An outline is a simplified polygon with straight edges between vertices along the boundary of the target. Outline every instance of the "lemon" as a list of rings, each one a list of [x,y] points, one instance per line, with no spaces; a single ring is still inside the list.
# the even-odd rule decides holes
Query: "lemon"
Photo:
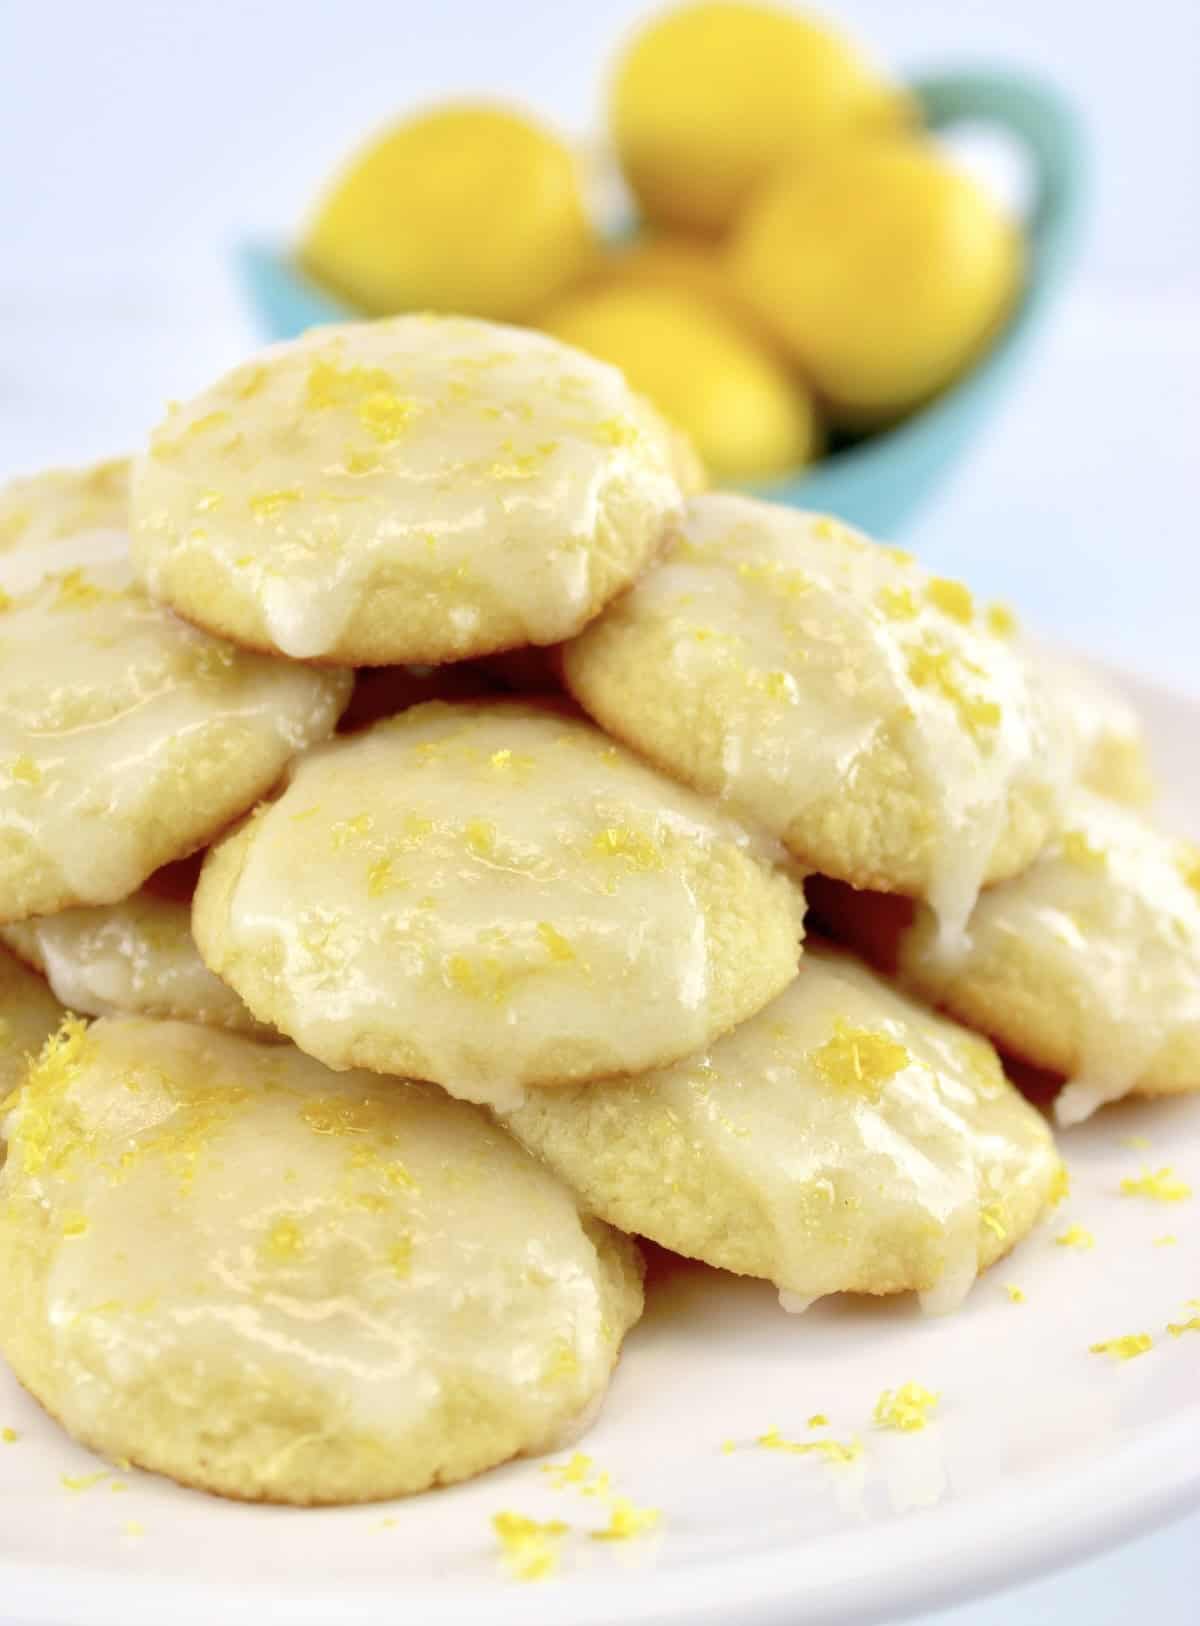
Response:
[[[812,401],[772,354],[720,312],[694,296],[656,287],[606,287],[569,296],[548,312],[541,323],[549,333],[621,368],[633,386],[689,435],[707,469],[716,479],[766,478],[805,464],[814,453],[817,430]]]
[[[849,427],[867,427],[896,418],[938,391],[978,355],[1009,311],[1020,285],[1023,251],[1019,230],[982,187],[943,158],[931,144],[908,140],[855,146],[768,183],[747,212],[729,246],[729,264],[737,287],[827,402],[835,420]]]
[[[319,205],[300,251],[301,263],[323,283],[372,315],[415,309],[459,312],[493,319],[519,321],[531,315],[576,277],[593,249],[576,165],[568,148],[535,123],[504,108],[464,103],[446,105],[393,126],[365,148],[350,164]]]
[[[902,92],[881,78],[846,39],[810,18],[773,6],[733,3],[698,3],[667,12],[637,34],[618,66],[611,99],[611,123],[621,164],[646,216],[657,223],[714,232],[730,225],[753,187],[781,162],[821,149],[850,132],[896,128],[912,119],[911,104]]]
[[[750,312],[734,287],[725,256],[713,240],[681,232],[645,232],[629,243],[603,250],[593,261],[586,278],[587,287],[653,287],[678,290],[695,297],[733,317],[741,326],[761,327],[759,318]]]

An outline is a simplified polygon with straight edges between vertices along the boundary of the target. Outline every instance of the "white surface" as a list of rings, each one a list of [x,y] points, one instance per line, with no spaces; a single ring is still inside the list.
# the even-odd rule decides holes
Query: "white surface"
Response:
[[[923,1317],[912,1301],[824,1301],[799,1318],[783,1314],[768,1287],[676,1262],[652,1282],[648,1316],[630,1338],[608,1403],[585,1448],[625,1494],[662,1508],[661,1532],[616,1547],[587,1538],[607,1518],[603,1507],[572,1489],[554,1489],[536,1462],[517,1464],[462,1486],[385,1508],[301,1512],[224,1504],[136,1472],[76,1493],[60,1480],[101,1468],[0,1375],[0,1420],[22,1436],[0,1450],[0,1592],[15,1619],[67,1626],[210,1626],[211,1621],[366,1625],[392,1618],[397,1604],[424,1626],[569,1626],[679,1622],[878,1623],[1020,1580],[1103,1547],[1200,1503],[1200,1333],[1166,1334],[1200,1292],[1200,1197],[1170,1205],[1119,1194],[1122,1176],[1168,1162],[1200,1190],[1200,1099],[1113,1108],[1062,1139],[1074,1189],[1061,1208],[976,1287],[964,1310],[950,1318]],[[489,1520],[501,1508],[571,1523],[559,1578],[524,1584],[500,1575]],[[1141,692],[1171,792],[1171,817],[1200,806],[1200,766],[1193,749],[1200,707]],[[806,1419],[826,1412],[834,1439],[863,1438],[864,1456],[849,1466],[761,1449],[752,1442],[769,1428],[810,1440]],[[870,1424],[879,1392],[914,1379],[941,1394],[936,1420],[921,1433],[896,1434]],[[1088,1352],[1093,1342],[1145,1330],[1156,1340],[1150,1353],[1125,1363]],[[1095,1233],[1092,1252],[1059,1247],[1053,1238],[1075,1222]],[[1010,1303],[1004,1284],[1022,1287],[1026,1303]]]

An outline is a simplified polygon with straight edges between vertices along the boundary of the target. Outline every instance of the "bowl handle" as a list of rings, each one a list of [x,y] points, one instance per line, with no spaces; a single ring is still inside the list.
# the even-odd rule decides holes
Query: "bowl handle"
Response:
[[[1045,293],[1050,282],[1057,282],[1076,246],[1086,189],[1087,166],[1084,134],[1076,111],[1052,86],[1013,72],[982,70],[944,73],[917,78],[911,85],[930,128],[937,129],[968,122],[992,126],[1012,136],[1030,159],[1033,176],[1033,199],[1027,230],[1038,269],[1037,294]]]

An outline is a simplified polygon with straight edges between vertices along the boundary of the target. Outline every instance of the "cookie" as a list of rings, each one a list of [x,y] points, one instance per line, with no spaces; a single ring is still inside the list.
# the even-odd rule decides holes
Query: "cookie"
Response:
[[[424,705],[309,754],[296,764],[284,793],[208,854],[197,889],[192,926],[203,957],[256,1014],[331,1067],[357,1066],[431,1080],[468,1099],[510,1105],[524,1087],[638,1071],[691,1052],[761,1007],[795,975],[802,931],[803,892],[775,849],[605,738],[590,723],[545,704],[496,702]]]
[[[544,335],[466,318],[411,315],[323,330],[265,352],[168,416],[134,470],[135,560],[153,592],[190,620],[250,647],[341,664],[439,663],[530,644],[549,645],[577,632],[646,565],[681,504],[682,453],[677,439],[613,369]]]
[[[1098,1106],[1130,1094],[1159,1095],[1200,1089],[1200,849],[1161,833],[1135,813],[1081,788],[1068,801],[1064,831],[1025,874],[983,893],[970,919],[966,952],[948,960],[938,954],[933,924],[924,912],[898,911],[883,899],[815,883],[815,905],[825,920],[884,966],[893,966],[908,986],[989,1036],[1014,1057],[1070,1080],[1055,1100],[1056,1119],[1066,1126],[1088,1117]]]
[[[1144,732],[1136,710],[1111,682],[1093,670],[1059,655],[1039,649],[1031,654],[1055,711],[1072,760],[1076,780],[1085,787],[1113,800],[1137,807],[1148,803],[1153,797],[1153,779]]]
[[[204,966],[191,934],[191,895],[195,877],[178,890],[171,885],[170,870],[157,872],[137,893],[119,903],[67,910],[0,928],[0,942],[49,981],[55,998],[74,1013],[91,1016],[120,1012],[164,1019],[179,1019],[267,1037],[271,1034],[255,1021],[238,997]]]
[[[292,754],[330,733],[350,693],[350,674],[318,671],[243,651],[184,624],[134,582],[128,559],[128,531],[118,526],[120,469],[106,465],[99,470],[52,474],[10,486],[0,505],[24,517],[0,557],[0,922],[128,897],[156,868],[195,849],[248,808],[273,783]]]
[[[569,690],[601,725],[680,780],[729,804],[779,836],[808,867],[852,883],[929,899],[950,935],[961,929],[980,886],[1025,868],[1055,828],[1064,764],[1044,696],[1019,650],[992,631],[961,584],[930,576],[906,555],[876,544],[836,521],[735,495],[713,493],[690,502],[679,541],[656,567],[562,653]]]
[[[0,488],[0,555],[21,548],[37,548],[45,544],[96,531],[128,531],[129,463],[124,459],[114,459],[83,469],[62,469],[11,479]]]
[[[916,1289],[934,1310],[954,1307],[981,1270],[1008,1251],[1031,1228],[1047,1201],[1060,1164],[1045,1122],[1006,1080],[990,1044],[916,1004],[848,955],[810,941],[798,976],[772,1004],[704,1052],[638,1078],[534,1093],[503,1120],[519,1139],[576,1189],[592,1211],[620,1227],[718,1267],[772,1281],[790,1308],[834,1292],[889,1294]]]
[[[372,1501],[463,1479],[516,1455],[551,1449],[586,1420],[603,1394],[625,1332],[642,1312],[641,1268],[635,1245],[579,1213],[574,1197],[481,1112],[431,1087],[356,1073],[336,1076],[289,1046],[268,1046],[191,1025],[121,1017],[69,1023],[45,1050],[3,1124],[8,1154],[0,1179],[0,1347],[22,1383],[80,1442],[107,1455],[229,1497],[306,1504]]]
[[[31,971],[14,956],[0,947],[0,1104],[22,1080],[31,1057],[37,1055],[44,1041],[59,1025],[63,1016],[63,1009],[42,978]]]

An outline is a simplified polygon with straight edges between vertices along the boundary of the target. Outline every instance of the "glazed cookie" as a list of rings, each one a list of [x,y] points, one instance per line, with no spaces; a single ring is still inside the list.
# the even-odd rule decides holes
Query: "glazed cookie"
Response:
[[[336,1076],[289,1046],[265,1046],[200,1027],[123,1017],[68,1024],[45,1050],[2,1125],[9,1155],[0,1176],[0,1347],[22,1383],[81,1442],[110,1456],[231,1497],[302,1504],[366,1502],[463,1479],[516,1455],[551,1449],[586,1420],[604,1392],[624,1334],[642,1312],[641,1269],[635,1245],[580,1214],[571,1194],[482,1113],[429,1086],[356,1074]]]
[[[1060,656],[1038,649],[1032,656],[1055,711],[1074,766],[1075,777],[1084,786],[1115,801],[1141,807],[1153,798],[1153,782],[1143,728],[1135,709],[1113,685],[1095,671]]]
[[[304,757],[295,767],[286,792],[208,854],[196,895],[192,926],[204,959],[256,1013],[327,1064],[430,1079],[469,1099],[512,1105],[523,1087],[641,1070],[692,1051],[760,1008],[796,974],[804,901],[793,875],[773,865],[775,850],[687,791],[673,786],[582,720],[549,707],[499,699],[488,704],[424,705]]]
[[[269,789],[292,754],[331,732],[350,691],[350,674],[317,671],[242,651],[184,624],[132,582],[126,531],[113,523],[119,510],[119,470],[110,468],[24,481],[4,499],[26,516],[14,544],[0,554],[0,921],[12,921],[86,904],[115,902],[129,895],[158,867],[201,846]]]
[[[127,531],[129,511],[129,462],[124,459],[114,459],[88,468],[55,470],[10,480],[0,488],[0,554],[19,548],[34,547],[96,531]]]
[[[43,980],[5,950],[0,947],[0,1104],[22,1080],[30,1058],[36,1056],[47,1036],[57,1028],[63,1017],[63,1009]]]
[[[691,786],[720,796],[782,838],[807,866],[855,883],[929,898],[950,934],[961,928],[981,884],[1017,872],[1031,861],[1055,826],[1062,772],[1044,699],[1021,654],[988,628],[965,587],[930,575],[898,551],[878,545],[832,520],[733,495],[715,493],[689,503],[681,537],[667,557],[562,653],[566,683],[583,706],[609,731]]]
[[[682,501],[678,440],[627,386],[619,372],[543,335],[466,318],[411,315],[319,331],[264,353],[169,415],[134,472],[135,558],[152,591],[189,619],[251,647],[342,664],[438,663],[572,636],[633,578],[659,546]]]
[[[789,1309],[835,1291],[887,1294],[917,1289],[930,1309],[954,1308],[980,1270],[1008,1251],[1031,1227],[1049,1199],[1060,1163],[1044,1121],[1007,1081],[989,1043],[916,1005],[848,955],[810,942],[798,976],[774,1003],[702,1053],[640,1078],[536,1093],[503,1120],[522,1142],[572,1185],[595,1213],[684,1255],[777,1284]]]
[[[0,928],[0,942],[47,979],[55,996],[70,1010],[87,1016],[120,1012],[159,1018],[185,1020],[267,1037],[271,1034],[257,1023],[237,996],[204,966],[191,934],[191,887],[171,888],[168,871],[160,871],[139,891],[120,903],[67,910]]]
[[[1058,1122],[1071,1125],[1089,1116],[1098,1106],[1129,1094],[1154,1095],[1200,1090],[1200,850],[1158,832],[1140,816],[1086,790],[1077,790],[1068,803],[1066,828],[1024,875],[983,893],[969,921],[967,954],[948,965],[938,956],[932,922],[921,911],[898,910],[891,901],[817,883],[815,904],[824,919],[885,968],[894,967],[908,986],[990,1036],[1015,1057],[1071,1080],[1055,1102]]]

